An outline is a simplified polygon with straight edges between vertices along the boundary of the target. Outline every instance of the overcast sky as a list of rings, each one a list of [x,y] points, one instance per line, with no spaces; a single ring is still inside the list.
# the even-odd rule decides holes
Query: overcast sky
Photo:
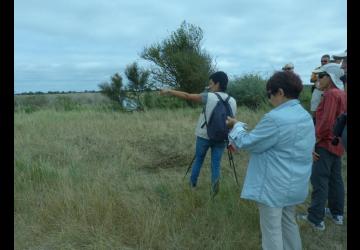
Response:
[[[286,0],[225,0],[219,1],[203,0],[59,0],[15,0],[14,31],[14,57],[15,93],[34,91],[72,91],[99,90],[98,84],[107,80],[118,71],[125,79],[124,70],[127,65],[135,61],[142,65],[147,64],[139,55],[144,47],[163,40],[179,27],[184,20],[203,29],[204,36],[202,46],[216,61],[218,69],[226,72],[230,77],[250,73],[257,73],[267,77],[288,62],[292,62],[305,84],[309,83],[311,71],[320,64],[321,55],[343,52],[347,46],[347,2],[343,0]]]

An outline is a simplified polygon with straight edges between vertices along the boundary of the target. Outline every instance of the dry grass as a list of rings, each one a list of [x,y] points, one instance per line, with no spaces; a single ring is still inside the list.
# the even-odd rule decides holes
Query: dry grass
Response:
[[[194,191],[189,190],[187,182],[183,177],[194,152],[195,141],[194,130],[200,109],[184,109],[175,111],[159,110],[135,113],[126,113],[85,111],[56,112],[48,110],[40,111],[29,114],[15,112],[15,198],[15,249],[260,249],[260,234],[257,208],[254,203],[239,198],[240,188],[236,186],[234,177],[225,153],[222,162],[222,179],[219,195],[212,201],[209,196],[210,184],[209,157],[205,162],[200,176],[198,189]],[[314,232],[306,225],[300,224],[304,249],[346,249],[346,226],[339,227],[326,220],[326,232]],[[248,157],[247,152],[241,152],[234,155],[239,180],[241,185],[244,178]],[[254,126],[265,111],[255,113],[243,108],[239,108],[238,118],[248,122],[250,127]],[[305,211],[306,205],[300,205],[298,211]],[[344,178],[346,181],[346,161],[344,161]]]

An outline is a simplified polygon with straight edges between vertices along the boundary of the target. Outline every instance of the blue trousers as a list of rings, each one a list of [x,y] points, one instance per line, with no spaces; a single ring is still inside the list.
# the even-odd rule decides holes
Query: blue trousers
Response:
[[[211,180],[212,188],[219,181],[220,175],[220,166],[221,160],[226,144],[225,142],[217,142],[199,137],[196,137],[196,147],[195,158],[194,162],[192,166],[192,171],[190,181],[191,186],[195,187],[197,183],[197,180],[207,152],[210,147],[211,149]]]

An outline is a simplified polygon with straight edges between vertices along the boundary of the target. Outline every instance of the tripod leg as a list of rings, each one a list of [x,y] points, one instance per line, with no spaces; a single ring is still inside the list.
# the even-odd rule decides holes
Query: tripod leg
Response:
[[[187,170],[183,178],[185,178],[190,169],[191,168],[196,156],[195,154],[190,164],[189,165]]]
[[[234,162],[233,159],[233,157],[231,152],[228,148],[228,152],[229,162],[230,166],[232,166],[234,173],[236,182],[239,187],[239,185],[237,175]]]

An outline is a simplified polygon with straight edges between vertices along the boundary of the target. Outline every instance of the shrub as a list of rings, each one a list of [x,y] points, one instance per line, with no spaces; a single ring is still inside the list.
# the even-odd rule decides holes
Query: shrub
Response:
[[[304,87],[301,93],[300,94],[299,99],[301,103],[306,110],[310,111],[310,104],[312,95],[311,90],[311,85],[304,85]]]
[[[110,83],[106,82],[104,82],[98,85],[100,89],[100,93],[106,96],[115,103],[119,103],[125,96],[125,93],[123,89],[123,84],[121,75],[119,73],[115,73],[111,78],[111,79]]]
[[[188,103],[186,101],[170,96],[159,96],[158,93],[150,92],[145,92],[143,96],[143,102],[145,107],[149,109],[155,108],[159,108],[172,109],[189,107]]]
[[[212,58],[208,52],[202,48],[201,43],[203,36],[203,32],[201,28],[184,21],[176,31],[172,32],[170,36],[162,41],[145,48],[141,54],[142,58],[153,63],[153,66],[151,72],[155,80],[166,86],[184,91],[196,93],[197,92],[202,91],[208,82],[209,75],[215,71],[215,66],[212,62]]]
[[[268,102],[265,94],[266,80],[262,79],[259,75],[247,74],[241,77],[237,77],[233,80],[229,81],[228,90],[227,92],[236,99],[237,105],[241,106],[243,105],[248,107],[252,109],[256,109],[262,105],[264,105],[264,102]]]
[[[149,81],[150,71],[144,69],[138,66],[139,65],[135,62],[126,67],[125,74],[127,77],[129,81],[128,86],[128,97],[132,97],[136,100],[138,105],[137,109],[141,110],[143,109],[143,105],[140,99],[141,93],[145,91],[144,90],[149,88]]]
[[[71,98],[67,96],[59,96],[57,97],[56,98],[54,104],[56,110],[59,111],[69,111],[78,109],[80,106],[80,104],[76,102],[76,101]]]
[[[21,101],[20,99],[15,101],[15,111],[19,111],[22,110],[26,112],[26,113],[30,113],[38,110],[45,107],[49,104],[49,100],[43,95],[33,95],[29,96],[25,96]]]

